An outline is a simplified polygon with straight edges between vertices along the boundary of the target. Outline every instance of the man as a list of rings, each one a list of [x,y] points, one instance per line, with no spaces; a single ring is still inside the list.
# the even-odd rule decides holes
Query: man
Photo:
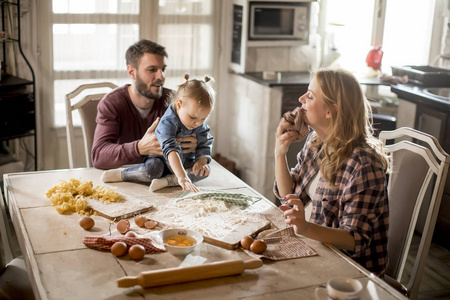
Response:
[[[98,105],[98,111],[96,120],[97,124],[95,132],[91,157],[94,167],[101,169],[108,169],[117,168],[127,164],[133,164],[142,163],[144,158],[149,155],[162,155],[162,151],[154,133],[160,117],[164,114],[173,91],[163,87],[165,79],[166,60],[168,55],[164,47],[154,42],[147,40],[142,40],[129,47],[126,54],[127,71],[133,83],[117,88],[106,96]],[[179,140],[183,145],[183,153],[194,152],[197,142],[195,136],[189,136]]]

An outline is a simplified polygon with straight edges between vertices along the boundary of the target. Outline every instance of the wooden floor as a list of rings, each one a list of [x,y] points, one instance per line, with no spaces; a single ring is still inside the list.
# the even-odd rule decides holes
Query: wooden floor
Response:
[[[419,299],[450,299],[450,251],[436,244],[432,244],[430,248],[425,269],[419,291]],[[413,261],[418,248],[419,238],[414,236],[413,240],[407,260],[403,277],[402,276],[402,282],[406,282],[409,277],[412,270]]]

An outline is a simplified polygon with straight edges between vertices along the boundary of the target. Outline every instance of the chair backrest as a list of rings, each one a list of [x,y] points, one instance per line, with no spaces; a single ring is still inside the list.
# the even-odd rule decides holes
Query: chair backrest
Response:
[[[109,82],[99,82],[101,83],[83,84],[70,93],[66,95],[66,99],[65,103],[66,107],[66,127],[68,148],[69,164],[70,168],[74,168],[76,161],[75,140],[72,113],[74,110],[78,110],[81,118],[85,154],[86,158],[86,167],[92,167],[91,156],[91,152],[96,125],[97,105],[106,93],[88,94],[78,101],[74,100],[79,94],[85,91],[102,89],[103,91],[105,88],[112,89],[118,87],[114,84]]]
[[[381,131],[380,137],[391,160],[391,170],[389,176],[388,190],[390,215],[389,222],[389,231],[388,250],[389,264],[385,274],[400,283],[413,236],[421,209],[427,209],[425,222],[418,249],[411,274],[405,287],[408,295],[411,299],[416,299],[435,226],[449,166],[450,156],[442,149],[437,140],[432,136],[410,128],[403,127],[392,131]],[[387,141],[395,141],[392,145],[387,145]]]

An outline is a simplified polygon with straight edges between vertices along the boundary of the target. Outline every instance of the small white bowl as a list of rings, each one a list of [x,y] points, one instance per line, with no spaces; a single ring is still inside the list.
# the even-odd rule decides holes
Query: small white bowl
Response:
[[[160,231],[157,235],[161,240],[166,248],[171,254],[176,255],[186,255],[194,250],[197,246],[203,242],[203,238],[201,234],[197,232],[191,230],[183,229],[166,229]],[[169,245],[165,242],[164,242],[167,238],[172,237],[177,235],[186,236],[193,238],[197,242],[191,246],[181,247]]]

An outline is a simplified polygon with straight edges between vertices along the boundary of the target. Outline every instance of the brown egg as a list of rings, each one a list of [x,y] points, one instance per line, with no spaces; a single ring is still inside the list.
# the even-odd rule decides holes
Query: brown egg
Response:
[[[95,225],[95,221],[90,217],[86,216],[84,216],[79,220],[79,224],[83,229],[87,230],[90,229]]]
[[[132,246],[131,246],[128,252],[130,257],[135,260],[139,260],[140,259],[144,256],[146,252],[145,248],[141,245],[134,245]]]
[[[249,250],[251,245],[253,242],[254,241],[252,237],[250,236],[244,236],[241,240],[240,242],[242,247],[245,249]]]
[[[117,229],[120,233],[124,234],[129,231],[130,226],[130,222],[128,220],[124,219],[122,220],[120,220],[117,224]]]
[[[256,254],[259,254],[263,252],[267,249],[267,244],[262,240],[256,240],[251,244],[250,249],[251,251]]]
[[[138,237],[138,234],[136,232],[132,231],[128,231],[125,235],[127,237]]]
[[[156,228],[157,224],[156,222],[150,220],[146,222],[145,223],[145,227],[149,229],[153,229]]]
[[[122,256],[127,252],[127,244],[123,242],[117,242],[113,244],[111,248],[111,253],[117,257]]]
[[[144,216],[139,215],[134,218],[134,220],[135,224],[140,227],[144,227],[144,225],[147,220],[148,219]]]

